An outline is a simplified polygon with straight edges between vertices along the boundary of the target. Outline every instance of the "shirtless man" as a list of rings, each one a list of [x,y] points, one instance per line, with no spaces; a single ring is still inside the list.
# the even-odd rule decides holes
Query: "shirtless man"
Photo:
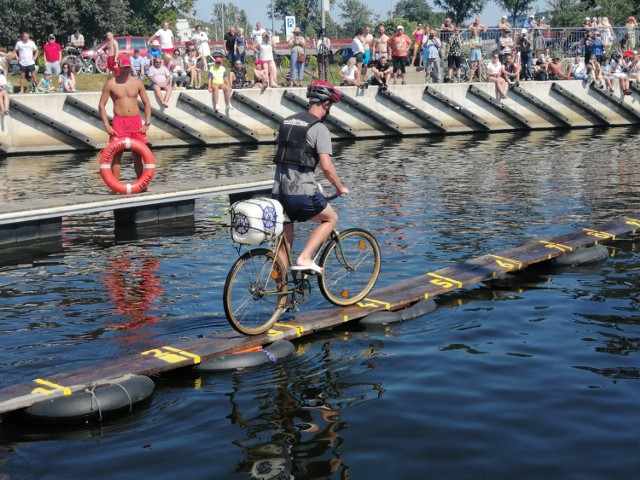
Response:
[[[147,143],[146,133],[150,125],[151,111],[151,106],[143,83],[130,74],[131,64],[129,57],[123,55],[119,60],[118,72],[115,77],[108,78],[103,87],[99,103],[99,111],[106,131],[110,137],[110,143],[125,138],[132,138]],[[115,178],[119,180],[121,168],[121,151],[114,156],[112,163],[112,170]],[[142,176],[144,165],[140,154],[134,153],[134,168],[138,178]],[[110,97],[113,102],[113,126],[109,122],[106,111],[106,105]],[[145,121],[143,125],[138,105],[138,96],[143,103]]]
[[[107,55],[106,70],[107,75],[113,73],[118,76],[118,71],[116,70],[115,61],[118,56],[119,51],[117,42],[114,38],[113,33],[109,31],[106,33],[107,45],[103,48]]]
[[[362,67],[362,78],[366,78],[368,66],[373,60],[371,55],[372,51],[374,38],[371,32],[371,27],[368,25],[366,25],[362,36],[363,40],[364,51],[364,55]]]
[[[388,43],[389,37],[385,33],[385,27],[381,23],[378,27],[378,36],[374,38],[372,47],[371,51],[371,55],[374,60],[379,60],[383,56],[389,58],[388,51]]]

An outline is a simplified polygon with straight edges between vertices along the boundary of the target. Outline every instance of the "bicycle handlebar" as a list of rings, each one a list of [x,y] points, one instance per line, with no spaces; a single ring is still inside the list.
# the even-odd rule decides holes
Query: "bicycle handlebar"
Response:
[[[327,194],[324,189],[324,188],[321,184],[317,182],[316,184],[318,189],[318,192],[329,202],[339,197],[343,197],[347,195],[339,195],[336,190],[331,194]]]

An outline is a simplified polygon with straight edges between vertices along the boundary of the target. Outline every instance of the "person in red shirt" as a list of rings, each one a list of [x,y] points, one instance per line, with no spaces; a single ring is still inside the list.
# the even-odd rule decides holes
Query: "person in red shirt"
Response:
[[[402,25],[398,25],[397,28],[396,34],[389,39],[389,47],[392,53],[393,67],[393,76],[394,80],[393,83],[395,84],[399,71],[401,74],[402,84],[406,84],[405,79],[406,73],[405,69],[407,61],[407,57],[413,41],[404,33],[404,29]]]
[[[56,38],[52,33],[48,38],[48,42],[43,46],[45,61],[45,71],[50,71],[53,75],[53,77],[57,79],[61,72],[62,46],[56,42]]]

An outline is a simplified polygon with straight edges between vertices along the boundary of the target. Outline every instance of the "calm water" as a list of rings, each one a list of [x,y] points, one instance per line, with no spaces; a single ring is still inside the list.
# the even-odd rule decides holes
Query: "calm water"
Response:
[[[31,431],[0,425],[0,478],[257,478],[445,479],[636,478],[640,462],[640,321],[638,317],[640,253],[633,237],[609,244],[614,257],[599,265],[563,270],[536,269],[478,285],[439,299],[440,308],[424,318],[383,328],[364,329],[356,325],[299,340],[296,355],[265,367],[238,372],[199,376],[183,372],[156,378],[157,389],[149,405],[96,430]],[[365,141],[337,145],[338,167],[353,196],[337,202],[343,226],[360,225],[377,235],[384,255],[380,287],[458,262],[623,216],[640,216],[640,138],[633,128],[540,133]],[[110,213],[65,220],[62,245],[49,245],[48,252],[0,252],[0,362],[2,386],[102,362],[187,337],[228,330],[221,301],[222,284],[236,254],[221,223],[227,199],[211,197],[197,202],[195,220],[161,228],[115,231]],[[0,190],[4,201],[73,194],[78,191],[106,192],[89,156],[56,156],[0,159]],[[210,176],[269,170],[273,147],[238,147],[210,150],[158,150],[156,183],[188,182],[195,170]],[[327,307],[317,289],[306,309]]]

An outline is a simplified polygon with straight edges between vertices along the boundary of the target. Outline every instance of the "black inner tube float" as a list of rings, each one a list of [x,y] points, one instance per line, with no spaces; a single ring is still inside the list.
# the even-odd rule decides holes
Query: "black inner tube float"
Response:
[[[376,325],[392,323],[414,319],[432,312],[437,308],[437,305],[433,299],[424,299],[416,302],[410,306],[404,309],[395,311],[384,311],[376,312],[360,319],[360,324],[367,325]]]
[[[582,248],[565,253],[550,260],[548,264],[558,266],[574,266],[602,261],[608,259],[610,255],[608,249],[602,245],[596,245],[592,247]]]
[[[279,340],[269,345],[250,351],[218,356],[202,362],[194,367],[195,371],[203,372],[233,370],[240,370],[245,368],[257,366],[269,362],[275,362],[294,353],[296,349],[292,342],[285,340]]]

